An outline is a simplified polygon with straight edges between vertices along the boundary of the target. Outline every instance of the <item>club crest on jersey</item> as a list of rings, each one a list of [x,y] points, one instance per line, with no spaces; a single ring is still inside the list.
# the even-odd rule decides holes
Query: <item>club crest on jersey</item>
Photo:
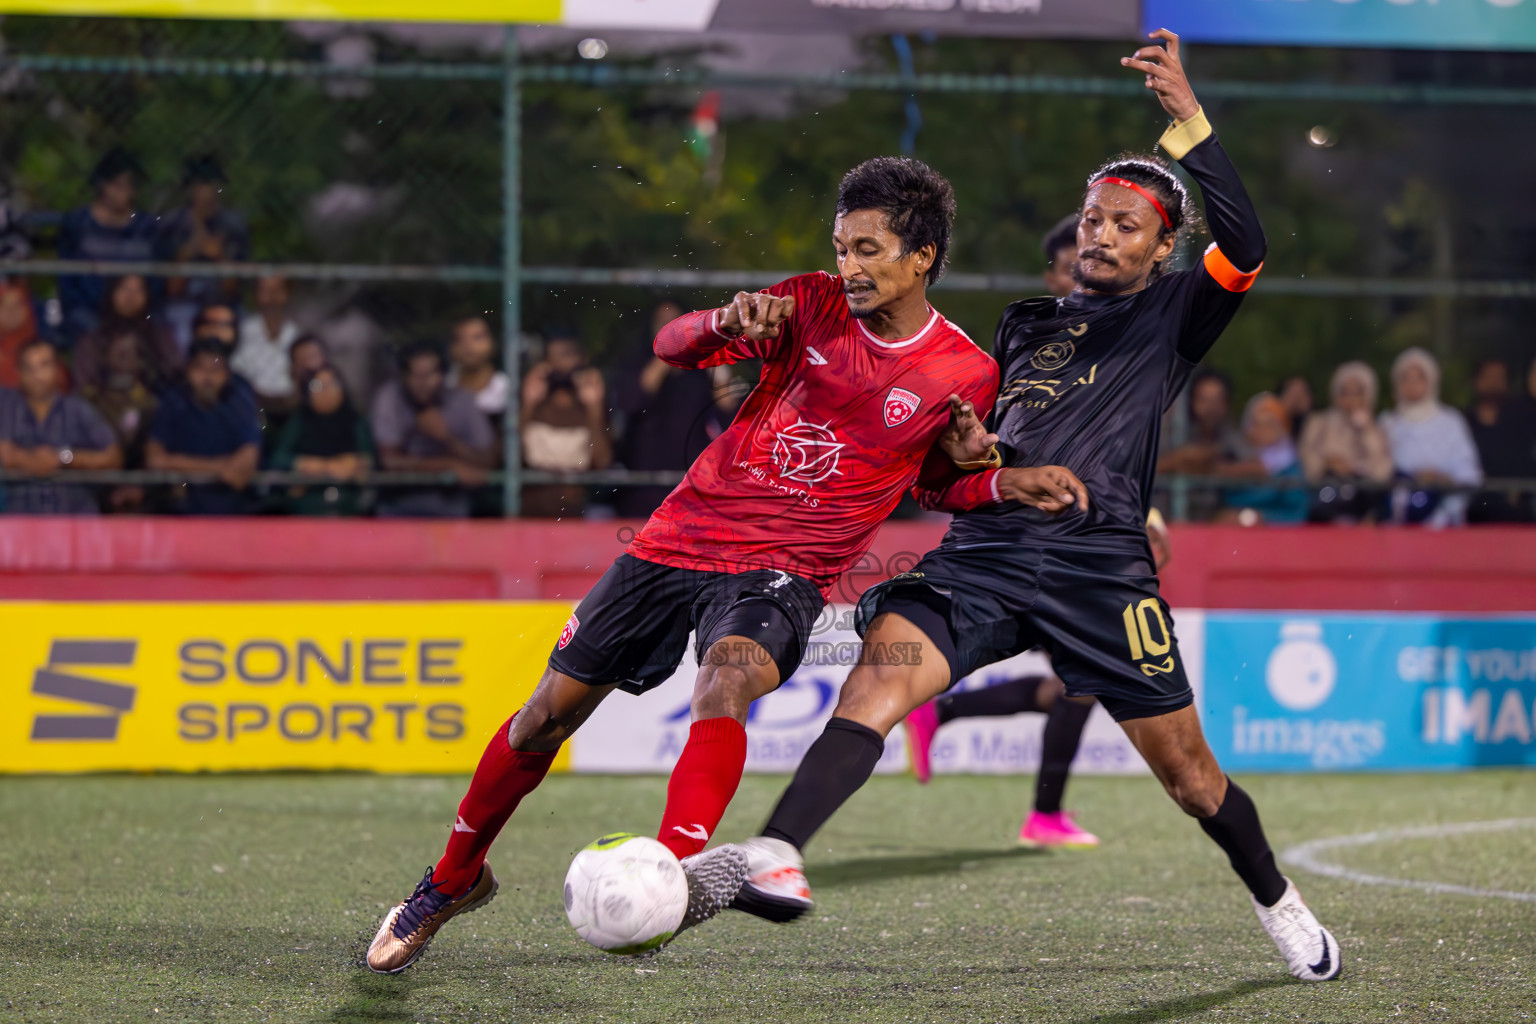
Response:
[[[898,387],[893,387],[884,400],[884,421],[887,427],[895,427],[911,418],[921,403],[921,397],[914,393]]]
[[[1071,340],[1051,341],[1041,346],[1031,357],[1030,363],[1034,368],[1046,372],[1052,372],[1066,365],[1075,353],[1075,347]]]
[[[839,454],[845,444],[837,441],[834,433],[826,425],[818,425],[800,418],[792,425],[777,432],[772,452],[773,463],[780,477],[804,483],[816,483],[838,473]]]
[[[576,614],[573,612],[562,629],[557,644],[557,649],[564,649],[572,639],[576,631],[579,627],[579,621]]]

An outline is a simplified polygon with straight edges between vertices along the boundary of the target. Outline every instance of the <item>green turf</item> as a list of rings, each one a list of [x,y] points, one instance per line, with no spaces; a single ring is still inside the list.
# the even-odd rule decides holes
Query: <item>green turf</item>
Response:
[[[903,778],[876,778],[812,844],[808,869],[819,903],[810,919],[782,928],[733,913],[688,934],[652,960],[616,959],[584,946],[563,921],[559,886],[571,853],[606,831],[643,829],[658,818],[665,787],[661,778],[554,777],[525,803],[492,856],[503,887],[489,908],[450,925],[421,963],[401,977],[373,977],[357,965],[382,909],[407,893],[439,848],[463,779],[259,775],[238,777],[0,778],[0,1021],[606,1021],[960,1022],[1513,1021],[1536,1017],[1536,904],[1379,888],[1298,874],[1306,898],[1337,934],[1348,960],[1340,983],[1306,986],[1289,979],[1217,849],[1144,778],[1074,780],[1070,801],[1107,842],[1099,852],[1035,855],[1011,847],[1027,779],[942,777],[924,789]],[[1423,824],[1536,815],[1536,776],[1491,771],[1464,775],[1246,778],[1278,848],[1316,837]],[[1536,829],[1338,851],[1338,861],[1360,870],[1495,888],[1536,891]],[[739,838],[761,821],[784,779],[748,778],[721,832]]]

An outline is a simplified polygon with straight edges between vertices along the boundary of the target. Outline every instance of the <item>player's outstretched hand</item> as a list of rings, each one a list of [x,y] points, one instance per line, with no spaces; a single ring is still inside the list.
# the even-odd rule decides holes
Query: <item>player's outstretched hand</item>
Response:
[[[1149,38],[1164,40],[1163,45],[1150,45],[1139,48],[1133,56],[1121,59],[1121,65],[1144,73],[1146,87],[1156,93],[1166,112],[1179,121],[1185,121],[1195,116],[1200,108],[1186,77],[1179,55],[1179,37],[1165,28],[1149,33]]]
[[[973,403],[962,399],[958,394],[951,394],[949,398],[950,412],[949,422],[937,441],[947,456],[960,468],[972,468],[989,463],[993,454],[993,447],[998,441],[998,435],[987,432],[984,425],[977,416]]]
[[[722,308],[719,323],[720,329],[725,333],[734,337],[744,337],[759,341],[779,337],[782,323],[793,314],[795,302],[793,296],[779,296],[764,292],[751,293],[738,292],[731,302]]]
[[[1058,514],[1072,508],[1085,512],[1088,507],[1088,495],[1085,486],[1070,470],[1060,466],[1010,468],[1001,470],[997,481],[998,491],[1003,499],[1017,501],[1051,514]]]

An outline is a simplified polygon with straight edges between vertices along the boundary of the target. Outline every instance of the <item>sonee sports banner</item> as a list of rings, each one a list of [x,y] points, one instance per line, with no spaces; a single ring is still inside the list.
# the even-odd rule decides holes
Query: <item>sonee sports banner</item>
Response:
[[[0,722],[0,771],[354,769],[387,772],[467,772],[473,770],[492,731],[527,699],[543,670],[553,640],[571,611],[567,603],[339,604],[226,604],[8,603],[0,606],[9,639],[0,668],[0,696],[7,710]]]

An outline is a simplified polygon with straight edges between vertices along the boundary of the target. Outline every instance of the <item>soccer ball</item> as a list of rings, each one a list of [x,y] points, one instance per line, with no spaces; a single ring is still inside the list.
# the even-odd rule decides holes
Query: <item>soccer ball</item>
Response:
[[[686,876],[676,856],[656,839],[618,832],[600,838],[576,854],[568,872],[564,889],[564,902],[568,920],[582,938],[594,946],[615,954],[632,955],[655,949],[669,941],[683,920],[689,898]]]

